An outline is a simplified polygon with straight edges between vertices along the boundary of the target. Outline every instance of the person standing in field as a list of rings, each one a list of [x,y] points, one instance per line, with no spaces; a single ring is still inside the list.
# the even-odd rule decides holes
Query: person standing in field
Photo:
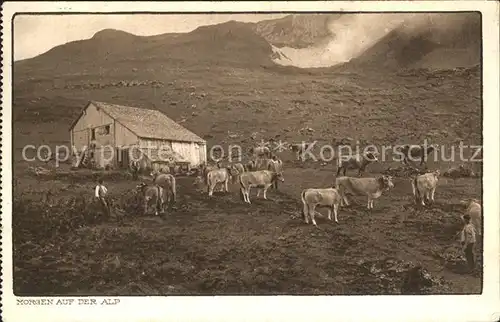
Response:
[[[140,171],[140,166],[139,161],[135,160],[132,160],[130,163],[130,169],[132,173],[133,179],[133,180],[137,180],[138,179],[139,169]]]
[[[475,268],[475,257],[474,246],[476,242],[476,232],[474,227],[471,222],[470,223],[471,219],[470,215],[466,214],[463,218],[465,224],[463,229],[461,233],[461,242],[462,248],[465,254],[469,271],[472,272]]]
[[[95,188],[95,197],[98,198],[102,206],[105,213],[109,218],[110,215],[110,208],[107,199],[107,194],[108,190],[107,189],[103,184],[103,180],[104,179],[100,178],[96,187]]]

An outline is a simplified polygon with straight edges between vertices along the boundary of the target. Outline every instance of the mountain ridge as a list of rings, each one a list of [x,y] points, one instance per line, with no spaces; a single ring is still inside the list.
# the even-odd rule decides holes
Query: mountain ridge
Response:
[[[197,65],[189,56],[193,56],[201,63],[211,63],[237,65],[256,68],[275,64],[309,68],[300,64],[307,60],[312,60],[313,67],[326,68],[337,65],[350,66],[354,68],[388,68],[392,69],[411,68],[438,68],[469,67],[479,63],[481,32],[480,16],[467,14],[462,16],[458,15],[444,26],[431,17],[416,19],[418,27],[410,24],[398,26],[379,39],[375,43],[346,61],[332,59],[328,64],[328,55],[335,55],[327,49],[334,46],[343,32],[349,27],[349,18],[353,18],[352,23],[359,22],[354,15],[347,18],[340,25],[335,25],[342,15],[338,14],[305,14],[303,15],[290,15],[277,19],[264,20],[254,23],[231,20],[220,24],[201,26],[187,33],[166,33],[149,36],[139,36],[123,31],[109,28],[98,31],[89,39],[74,41],[57,46],[35,57],[15,62],[16,66],[28,65],[30,69],[48,69],[69,59],[80,64],[97,63],[103,64],[111,61],[151,59],[186,61],[191,65]],[[440,57],[439,51],[456,57],[446,63]],[[322,59],[326,61],[320,66],[314,66],[314,59]],[[405,59],[404,55],[413,57]]]

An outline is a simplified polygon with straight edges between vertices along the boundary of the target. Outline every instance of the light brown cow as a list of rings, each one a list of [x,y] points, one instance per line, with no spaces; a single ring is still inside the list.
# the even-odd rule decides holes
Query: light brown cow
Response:
[[[307,143],[304,142],[300,143],[290,144],[290,150],[292,150],[296,155],[296,159],[299,160],[305,153],[307,151],[313,148],[314,144],[315,143]]]
[[[316,212],[315,209],[319,206],[324,207],[328,207],[328,219],[332,221],[331,214],[333,210],[335,221],[338,223],[337,213],[341,203],[341,197],[337,189],[333,188],[328,188],[320,189],[314,188],[310,188],[302,191],[301,195],[301,199],[303,204],[303,216],[306,224],[310,223],[309,222],[309,217],[311,220],[313,225],[317,226],[316,222],[314,218]]]
[[[251,187],[255,187],[259,189],[257,194],[257,198],[259,195],[262,190],[264,199],[267,199],[266,193],[268,188],[271,186],[274,181],[279,180],[283,182],[284,180],[282,173],[272,171],[268,170],[260,170],[258,171],[246,172],[240,175],[240,196],[242,200],[250,204],[250,200],[249,196]]]
[[[338,177],[342,169],[345,177],[347,169],[359,169],[358,176],[360,176],[365,170],[367,165],[373,162],[379,162],[377,157],[378,153],[374,152],[365,152],[364,154],[360,153],[348,156],[339,156],[337,163],[337,175]]]
[[[163,188],[163,195],[162,199],[165,204],[168,202],[169,207],[171,207],[175,204],[176,198],[176,181],[175,177],[171,174],[162,173],[154,172],[150,175],[152,175],[154,184],[158,185]]]
[[[449,177],[453,179],[454,180],[458,178],[465,177],[475,177],[476,175],[472,169],[466,167],[462,164],[461,164],[457,167],[453,167],[447,170],[443,173],[443,177]]]
[[[283,173],[283,164],[282,160],[277,157],[278,156],[273,156],[272,159],[268,160],[267,165],[267,170]],[[273,185],[273,188],[277,190],[278,190],[278,181],[276,180]]]
[[[163,189],[161,186],[157,185],[148,186],[146,183],[143,182],[136,186],[136,190],[142,195],[144,204],[144,215],[148,214],[148,211],[151,204],[153,202],[155,206],[155,215],[157,215],[164,210]]]
[[[217,184],[224,184],[224,191],[227,192],[229,191],[228,186],[229,180],[231,179],[232,175],[231,167],[227,167],[229,168],[222,168],[213,170],[209,172],[208,172],[207,176],[208,196],[212,197],[215,188]]]
[[[255,156],[259,157],[263,156],[266,157],[270,157],[271,152],[269,148],[270,147],[264,146],[258,146],[260,147],[256,147],[250,148],[249,152]]]
[[[214,165],[201,164],[199,168],[200,169],[199,173],[201,178],[202,178],[204,184],[208,186],[207,176],[210,171],[215,170],[222,168],[221,162],[218,162]],[[218,191],[222,191],[224,187],[220,186]]]
[[[236,164],[232,164],[231,167],[233,182],[234,183],[238,182],[239,176],[246,171],[245,167],[240,163],[234,163]]]
[[[439,147],[437,144],[425,145],[415,145],[408,144],[398,147],[397,153],[403,156],[401,160],[404,164],[408,164],[408,160],[412,161],[416,161],[420,160],[420,166],[426,163],[429,154],[435,151],[439,151]]]
[[[372,178],[337,177],[335,181],[335,185],[341,197],[341,206],[346,205],[350,205],[346,197],[346,193],[362,196],[367,196],[367,209],[373,209],[373,202],[381,196],[383,192],[389,190],[394,187],[393,181],[391,176],[383,175],[378,177]]]
[[[413,195],[414,195],[416,204],[421,203],[421,205],[425,206],[424,198],[429,202],[434,202],[434,196],[435,192],[438,182],[440,174],[440,170],[435,170],[435,171],[416,176],[410,179],[411,180]]]
[[[255,160],[250,160],[244,165],[246,172],[251,171],[256,171],[256,164]]]

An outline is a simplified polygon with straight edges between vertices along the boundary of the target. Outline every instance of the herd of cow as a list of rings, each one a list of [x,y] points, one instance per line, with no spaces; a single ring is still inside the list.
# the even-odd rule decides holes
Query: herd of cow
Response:
[[[393,177],[389,175],[380,175],[376,177],[361,177],[367,165],[373,162],[378,162],[378,152],[364,152],[341,158],[337,162],[337,172],[333,187],[325,188],[312,188],[304,189],[301,193],[301,200],[303,205],[302,214],[304,220],[307,225],[310,219],[313,225],[317,226],[315,218],[317,207],[325,207],[328,211],[328,219],[332,220],[331,216],[333,211],[335,222],[338,222],[338,211],[341,206],[349,206],[347,195],[367,196],[367,209],[373,209],[374,200],[379,198],[384,192],[394,188]],[[197,178],[193,185],[205,184],[208,196],[212,197],[216,187],[221,186],[225,192],[229,191],[228,187],[229,181],[240,184],[240,196],[243,201],[250,204],[250,194],[251,188],[257,188],[257,198],[263,192],[263,198],[267,200],[267,190],[271,187],[278,190],[278,182],[284,182],[283,169],[283,162],[266,147],[251,148],[252,158],[247,164],[237,163],[208,165],[204,164],[195,170]],[[176,197],[176,180],[174,176],[168,173],[152,172],[153,185],[149,186],[144,183],[138,184],[137,189],[144,195],[144,208],[146,213],[152,202],[155,206],[155,214],[164,210],[167,205],[173,205]],[[434,203],[434,196],[440,175],[440,169],[417,174],[408,178],[411,185],[416,204]],[[420,158],[422,165],[425,161],[425,156],[438,148],[434,145],[426,148],[418,146],[404,146],[401,150],[403,154],[403,163],[407,164],[408,159]],[[474,199],[469,199],[466,203],[473,223],[480,233],[481,214],[479,202]],[[307,147],[305,143],[293,145],[289,148],[299,156]],[[348,169],[358,169],[358,177],[345,176]],[[344,175],[339,176],[342,170]]]

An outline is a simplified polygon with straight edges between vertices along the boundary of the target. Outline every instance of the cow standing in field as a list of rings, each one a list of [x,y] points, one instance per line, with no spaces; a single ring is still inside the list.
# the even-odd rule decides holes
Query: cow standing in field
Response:
[[[233,166],[233,170],[234,168],[238,173],[242,173],[246,171],[243,165],[244,164],[238,163],[236,163],[231,166]]]
[[[257,157],[263,157],[270,158],[271,156],[271,152],[269,148],[270,147],[264,146],[262,147],[254,147],[250,148],[249,153]]]
[[[144,202],[144,214],[147,214],[151,203],[154,202],[155,208],[155,215],[157,215],[164,210],[163,189],[162,187],[158,185],[149,186],[143,182],[136,186],[136,190],[142,195]]]
[[[257,158],[255,158],[247,163],[247,171],[251,171],[266,170],[268,169],[268,166],[271,159],[259,157]]]
[[[251,160],[249,161],[244,165],[246,173],[247,172],[252,171],[256,171],[256,162],[255,160]]]
[[[158,172],[154,172],[151,174],[153,178],[153,183],[163,188],[162,200],[164,204],[162,207],[168,202],[170,208],[175,204],[176,200],[176,181],[175,177],[171,174],[160,173]]]
[[[200,176],[204,184],[208,186],[207,176],[209,172],[215,170],[223,168],[220,162],[218,162],[214,165],[210,165],[204,164],[200,165],[200,172],[199,170]],[[220,186],[219,191],[222,191],[222,187],[221,188]]]
[[[367,196],[367,209],[373,209],[373,202],[381,196],[383,192],[389,190],[394,187],[393,181],[391,176],[383,175],[375,178],[367,178],[341,177],[337,177],[335,181],[335,186],[341,197],[341,206],[346,205],[348,207],[349,203],[346,197],[346,192],[354,195]]]
[[[232,178],[233,178],[233,183],[235,183],[238,181],[239,177],[242,173],[246,172],[246,170],[243,164],[239,163],[236,163],[231,166],[232,167],[232,171],[234,171]]]
[[[267,165],[267,170],[273,171],[277,173],[283,173],[283,164],[282,160],[277,157],[278,156],[273,156],[272,159],[268,160]],[[275,180],[273,185],[272,187],[277,190],[278,190],[278,180]]]
[[[400,154],[402,154],[402,162],[407,165],[408,163],[408,159],[411,159],[413,161],[420,160],[420,166],[426,163],[428,155],[434,151],[438,151],[438,145],[432,144],[428,146],[424,145],[410,145],[406,144],[398,148]]]
[[[453,179],[454,181],[458,178],[465,177],[475,177],[476,175],[472,169],[468,168],[467,168],[462,164],[457,167],[453,167],[445,171],[443,174],[444,177],[448,177]]]
[[[206,179],[208,192],[208,197],[212,197],[214,190],[214,189],[217,185],[218,184],[223,184],[224,186],[224,190],[225,192],[229,192],[228,185],[230,178],[231,180],[232,175],[231,171],[231,167],[227,167],[229,168],[223,168],[211,170],[211,171],[207,173]]]
[[[259,196],[261,191],[263,191],[263,198],[267,200],[266,192],[268,188],[272,185],[274,181],[279,180],[283,182],[284,180],[282,173],[268,170],[261,170],[257,171],[246,172],[240,175],[240,195],[242,199],[246,202],[250,204],[250,191],[253,186],[259,189],[257,194],[257,198]]]
[[[323,207],[327,207],[328,211],[328,219],[332,221],[331,214],[333,210],[336,224],[338,220],[337,216],[341,201],[341,197],[337,189],[333,188],[318,189],[314,188],[310,188],[302,191],[301,196],[301,200],[303,204],[303,216],[306,224],[310,223],[309,222],[309,217],[311,220],[313,225],[317,226],[316,222],[314,218],[316,212],[315,209],[319,206]]]
[[[413,178],[411,178],[412,189],[416,204],[421,203],[421,205],[425,206],[425,202],[424,199],[433,203],[434,201],[434,196],[440,174],[440,170],[435,170],[435,171],[416,176]]]
[[[367,165],[373,162],[377,162],[378,160],[376,152],[367,152],[363,154],[359,153],[354,155],[344,157],[340,156],[337,161],[337,177],[343,169],[343,176],[346,176],[347,169],[358,169],[358,177],[365,171]]]
[[[304,143],[300,143],[292,144],[290,146],[290,150],[296,154],[296,159],[298,160],[303,156],[305,152],[313,146],[313,143],[308,143],[302,142]]]

